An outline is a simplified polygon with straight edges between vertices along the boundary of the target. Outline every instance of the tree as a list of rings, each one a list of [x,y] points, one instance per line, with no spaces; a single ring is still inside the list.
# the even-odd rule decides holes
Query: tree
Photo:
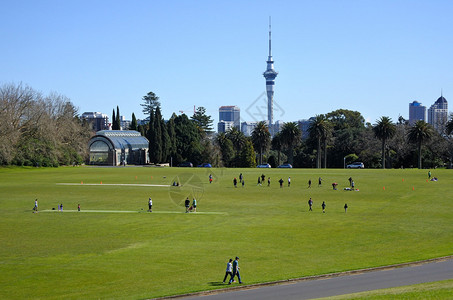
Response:
[[[196,111],[192,117],[191,118],[196,124],[199,130],[202,134],[209,134],[213,132],[213,126],[212,128],[213,121],[209,115],[206,115],[206,109],[203,107],[198,107]]]
[[[242,167],[252,167],[250,168],[256,167],[255,151],[254,150],[252,142],[248,139],[246,139],[240,153],[240,162],[239,166]]]
[[[230,139],[226,137],[225,133],[222,132],[217,135],[216,140],[217,143],[220,149],[221,154],[223,163],[227,167],[231,166],[231,162],[235,154],[233,144]]]
[[[363,129],[365,124],[365,120],[360,112],[343,109],[340,109],[326,114],[326,118],[332,123],[335,131],[350,128],[356,128]]]
[[[175,129],[176,143],[176,164],[185,161],[189,161],[194,164],[198,164],[202,162],[201,160],[202,158],[201,140],[199,132],[194,122],[189,119],[185,113],[174,118]]]
[[[45,96],[26,86],[10,84],[0,87],[0,141],[0,164],[11,164],[33,166],[51,166],[66,165],[76,163],[83,163],[87,157],[88,148],[87,143],[92,134],[88,125],[79,119],[76,108],[67,97],[55,93]]]
[[[293,164],[294,150],[295,147],[300,144],[301,140],[301,131],[298,126],[297,123],[294,122],[284,123],[282,130],[281,131],[281,137],[282,145],[283,145],[287,148],[288,152],[288,159],[290,164]]]
[[[150,91],[150,92],[147,93],[147,95],[143,96],[142,99],[144,102],[145,103],[140,104],[143,108],[143,110],[142,110],[144,114],[150,117],[151,115],[157,108],[158,106],[160,109],[160,105],[159,98],[155,93]]]
[[[227,131],[226,136],[227,139],[231,140],[232,143],[236,154],[237,155],[240,151],[245,143],[246,138],[244,134],[235,127],[232,127]]]
[[[120,117],[119,107],[117,105],[117,111],[115,123],[116,130],[121,130],[121,126]]]
[[[176,141],[175,122],[176,115],[174,112],[166,125],[166,129],[168,134],[169,139],[168,142],[169,143],[168,148],[169,156],[169,160],[172,161],[173,160],[171,159],[176,157]]]
[[[408,133],[408,138],[409,142],[417,144],[418,154],[418,168],[421,169],[422,167],[422,146],[423,142],[429,141],[431,138],[433,134],[433,129],[429,124],[422,120],[419,120],[411,127]]]
[[[112,116],[112,123],[111,121],[112,126],[112,130],[117,130],[116,127],[116,120],[115,109],[113,109]]]
[[[392,122],[391,118],[384,116],[382,117],[381,117],[373,127],[373,130],[375,137],[382,141],[382,145],[381,149],[382,161],[382,168],[385,169],[385,156],[386,142],[394,136],[396,131],[396,127]]]
[[[254,148],[258,150],[259,152],[259,163],[262,164],[263,162],[263,152],[267,151],[269,149],[271,141],[271,136],[269,132],[269,128],[268,127],[264,121],[260,121],[256,126],[252,132],[252,141]]]
[[[453,117],[451,114],[450,118],[446,124],[445,130],[447,135],[451,135],[453,131]]]
[[[325,141],[326,144],[329,127],[328,122],[325,116],[323,115],[316,115],[314,119],[313,118],[311,122],[308,129],[310,136],[317,140],[317,157],[316,166],[317,168],[321,168],[321,141]],[[324,149],[325,153],[327,152],[326,145],[325,145]],[[325,160],[326,162],[326,157]]]
[[[131,123],[129,129],[132,130],[137,131],[138,127],[137,126],[137,122],[136,117],[134,113],[132,113],[132,118]]]

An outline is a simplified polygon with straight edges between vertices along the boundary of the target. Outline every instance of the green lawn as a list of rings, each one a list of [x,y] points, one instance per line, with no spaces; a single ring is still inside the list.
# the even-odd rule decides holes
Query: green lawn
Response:
[[[114,298],[141,299],[225,287],[221,282],[228,258],[240,257],[241,277],[248,284],[420,260],[452,254],[453,240],[453,205],[451,188],[453,181],[452,170],[432,170],[433,175],[439,178],[439,182],[427,182],[427,170],[216,169],[127,167],[121,168],[68,167],[53,169],[0,168],[0,298],[16,299],[29,298],[84,298],[97,299]],[[198,198],[198,213],[185,214],[183,203],[186,196]],[[245,175],[245,187],[234,188],[232,180],[241,172]],[[257,178],[263,173],[272,179],[271,187],[257,185]],[[356,184],[357,192],[343,191],[351,175]],[[148,197],[153,197],[153,213],[146,213]],[[35,198],[39,199],[39,214],[32,213]],[[314,212],[308,212],[308,197],[314,200]],[[64,212],[50,211],[60,203],[64,205]],[[182,187],[169,187],[173,181],[182,182]],[[321,201],[327,202],[326,214],[321,211]],[[110,184],[165,185],[161,186],[131,186]],[[324,179],[322,187],[316,186],[319,175]],[[289,189],[285,183],[289,175],[293,181]],[[284,188],[280,189],[277,180],[285,179]],[[332,190],[331,182],[338,182],[338,190]],[[80,202],[82,212],[72,212]],[[215,179],[211,185],[208,179],[210,172]],[[309,179],[313,181],[311,190],[306,187]],[[89,210],[125,212],[85,212]],[[347,214],[343,208],[346,202],[349,206]],[[77,185],[60,185],[56,183],[72,183]]]

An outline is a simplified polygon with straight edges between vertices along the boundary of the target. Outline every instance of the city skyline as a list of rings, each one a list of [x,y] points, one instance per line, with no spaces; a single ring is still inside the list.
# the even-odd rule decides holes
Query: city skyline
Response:
[[[266,59],[264,52],[268,43],[268,17],[272,15],[273,49],[280,73],[275,91],[274,108],[280,107],[280,113],[275,112],[274,120],[295,121],[343,108],[360,112],[368,122],[373,123],[382,116],[390,116],[395,122],[400,115],[408,119],[407,103],[415,100],[430,106],[443,88],[443,95],[449,99],[453,62],[449,50],[453,40],[449,32],[449,20],[453,7],[451,1],[383,1],[378,3],[370,1],[335,1],[309,2],[289,1],[278,5],[268,1],[229,2],[189,1],[162,1],[125,3],[118,1],[100,2],[61,2],[51,1],[5,2],[4,9],[9,12],[0,21],[0,31],[8,44],[0,50],[0,83],[24,83],[46,94],[52,91],[65,95],[79,108],[79,112],[100,112],[108,114],[118,105],[122,115],[129,119],[134,112],[139,120],[144,118],[141,108],[142,97],[152,90],[161,98],[163,115],[167,120],[173,112],[185,111],[190,117],[194,106],[204,106],[216,125],[218,108],[223,105],[237,105],[243,110],[242,121],[260,121],[262,93],[266,93],[262,80],[262,66]]]

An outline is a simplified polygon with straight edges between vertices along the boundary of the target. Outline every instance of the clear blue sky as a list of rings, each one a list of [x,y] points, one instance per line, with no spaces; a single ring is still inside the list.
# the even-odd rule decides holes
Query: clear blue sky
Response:
[[[390,116],[395,122],[400,114],[408,119],[408,103],[416,100],[428,107],[439,97],[442,89],[444,97],[453,104],[453,36],[452,31],[453,1],[388,1],[347,0],[335,1],[90,1],[79,0],[31,1],[3,1],[0,22],[0,84],[21,82],[45,93],[54,91],[69,97],[81,112],[98,111],[111,115],[113,109],[119,106],[121,114],[130,119],[133,111],[139,119],[144,117],[140,104],[143,96],[152,90],[161,98],[163,117],[168,119],[172,112],[184,111],[191,116],[194,106],[204,106],[217,124],[219,107],[223,105],[238,105],[241,109],[241,119],[248,121],[259,119],[260,108],[265,114],[261,95],[265,90],[264,72],[268,53],[268,17],[272,16],[273,57],[278,75],[275,86],[276,120],[295,121],[341,108],[359,111],[372,124],[381,116]]]

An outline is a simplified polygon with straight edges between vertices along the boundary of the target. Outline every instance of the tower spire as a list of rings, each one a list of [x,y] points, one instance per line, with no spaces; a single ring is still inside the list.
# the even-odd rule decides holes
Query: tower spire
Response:
[[[269,54],[267,62],[266,60],[267,66],[266,70],[263,74],[266,80],[266,88],[268,103],[268,125],[271,133],[273,136],[273,101],[274,91],[275,79],[279,73],[274,70],[274,65],[273,67],[274,62],[272,57],[271,46],[271,18],[269,15]]]
[[[273,57],[272,56],[271,47],[271,16],[269,16],[269,58]]]

